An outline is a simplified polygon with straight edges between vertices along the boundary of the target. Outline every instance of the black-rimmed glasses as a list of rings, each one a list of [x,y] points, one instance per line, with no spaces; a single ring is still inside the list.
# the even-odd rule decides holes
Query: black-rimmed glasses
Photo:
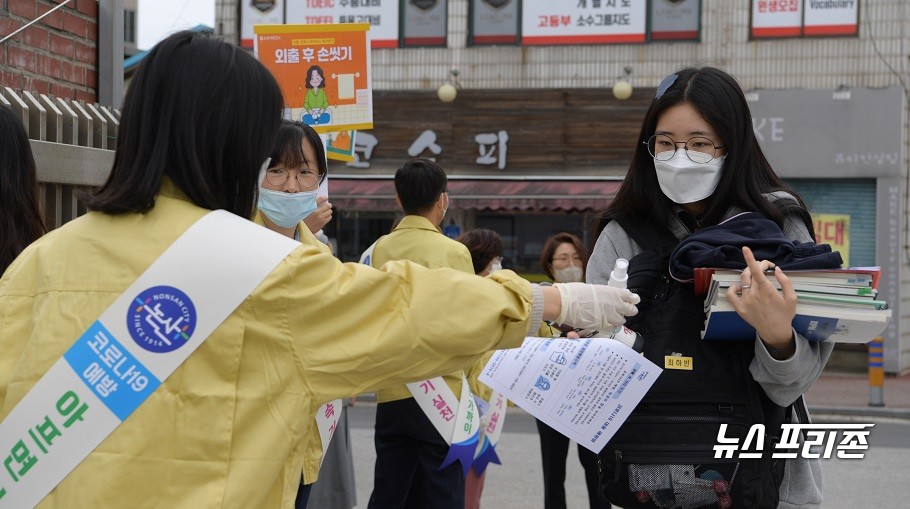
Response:
[[[659,135],[655,134],[642,143],[646,145],[651,156],[660,161],[667,161],[673,158],[681,143],[687,157],[693,162],[700,163],[705,163],[709,162],[715,158],[718,151],[724,148],[723,146],[716,146],[712,140],[704,137],[694,137],[684,142],[680,141],[676,141],[666,135]]]

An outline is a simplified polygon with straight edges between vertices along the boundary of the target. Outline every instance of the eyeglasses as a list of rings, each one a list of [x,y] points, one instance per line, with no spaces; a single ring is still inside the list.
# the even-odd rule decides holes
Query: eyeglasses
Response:
[[[557,257],[552,258],[550,262],[557,262],[562,264],[566,264],[570,262],[577,262],[580,264],[581,260],[581,256],[577,255],[572,256],[564,255]]]
[[[288,181],[291,172],[295,172],[297,181],[300,187],[307,188],[315,187],[320,183],[321,179],[318,171],[307,168],[296,170],[291,170],[284,168],[275,167],[267,170],[266,175],[266,179],[271,185],[278,186],[284,185]]]
[[[655,134],[642,143],[646,145],[651,156],[660,161],[667,161],[672,159],[678,149],[678,144],[683,144],[686,156],[693,162],[700,163],[707,163],[714,159],[717,151],[723,149],[723,146],[716,146],[712,140],[704,137],[695,137],[691,138],[685,142],[675,141],[667,135],[660,134],[660,135]]]

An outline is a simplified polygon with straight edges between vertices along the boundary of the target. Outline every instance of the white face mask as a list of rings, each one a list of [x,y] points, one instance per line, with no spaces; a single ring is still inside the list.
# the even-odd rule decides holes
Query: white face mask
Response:
[[[492,262],[489,267],[489,272],[487,273],[491,274],[502,269],[501,263],[497,262]]]
[[[719,182],[725,155],[705,163],[697,163],[690,160],[685,154],[684,150],[677,150],[676,154],[670,160],[664,161],[654,159],[655,170],[660,187],[665,196],[677,204],[687,204],[697,202],[711,196],[715,190]]]
[[[572,266],[554,270],[554,279],[556,283],[583,282],[583,270],[581,266]]]

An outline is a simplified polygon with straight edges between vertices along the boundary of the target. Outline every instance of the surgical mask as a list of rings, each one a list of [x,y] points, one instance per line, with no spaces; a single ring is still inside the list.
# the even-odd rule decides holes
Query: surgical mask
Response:
[[[293,227],[316,210],[316,206],[317,190],[294,193],[289,193],[271,190],[260,187],[259,192],[258,206],[259,210],[278,226],[285,228]]]
[[[725,155],[705,163],[697,163],[690,160],[685,154],[685,150],[677,150],[674,156],[666,162],[654,159],[654,163],[657,177],[661,190],[670,200],[678,204],[685,204],[697,202],[711,196],[715,190],[719,182]]]
[[[502,264],[498,262],[494,262],[490,264],[489,269],[489,273],[491,274],[502,269]]]
[[[554,278],[555,282],[559,283],[578,282],[582,282],[584,276],[582,267],[573,265],[569,267],[554,270]]]

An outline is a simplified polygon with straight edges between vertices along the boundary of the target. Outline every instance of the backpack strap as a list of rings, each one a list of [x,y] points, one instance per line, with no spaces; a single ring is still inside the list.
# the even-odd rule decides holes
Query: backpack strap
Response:
[[[680,241],[669,231],[666,225],[658,226],[652,223],[649,224],[644,218],[624,216],[614,218],[617,222],[634,241],[644,250],[665,248],[670,249],[674,248]]]

